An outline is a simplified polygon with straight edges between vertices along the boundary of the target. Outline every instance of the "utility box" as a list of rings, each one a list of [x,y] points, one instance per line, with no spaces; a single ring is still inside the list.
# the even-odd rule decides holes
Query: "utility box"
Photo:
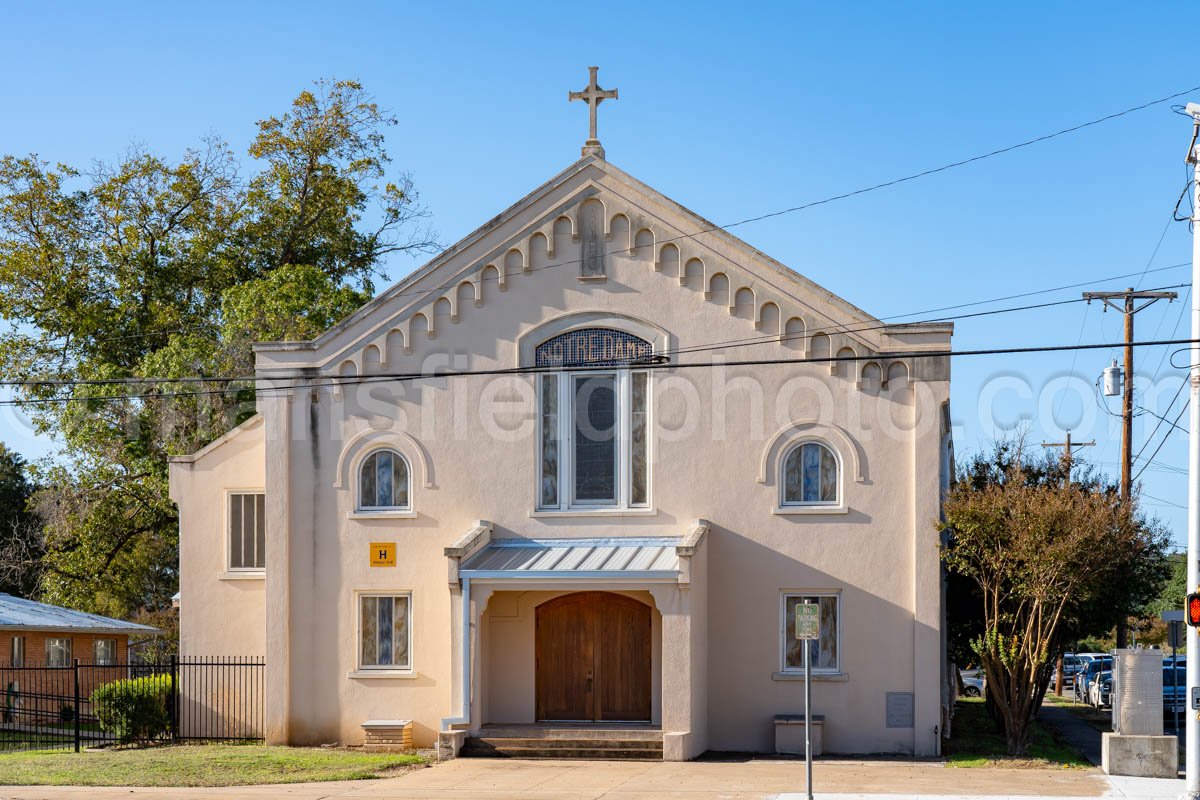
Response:
[[[1102,769],[1110,775],[1165,778],[1176,778],[1178,762],[1178,744],[1175,736],[1163,736],[1163,695],[1162,654],[1160,650],[1123,649],[1115,651],[1112,677],[1112,716],[1114,732],[1102,734]]]
[[[1118,734],[1137,736],[1159,736],[1163,734],[1163,667],[1161,650],[1133,649],[1115,650],[1112,679],[1112,715],[1113,731]]]

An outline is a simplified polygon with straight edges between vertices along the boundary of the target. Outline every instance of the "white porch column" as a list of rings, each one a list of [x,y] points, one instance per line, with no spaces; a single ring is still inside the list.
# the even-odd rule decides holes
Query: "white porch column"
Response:
[[[689,760],[702,754],[708,747],[707,716],[707,547],[702,543],[691,558],[690,583],[653,585],[649,590],[661,615],[661,707],[664,760],[673,761]]]

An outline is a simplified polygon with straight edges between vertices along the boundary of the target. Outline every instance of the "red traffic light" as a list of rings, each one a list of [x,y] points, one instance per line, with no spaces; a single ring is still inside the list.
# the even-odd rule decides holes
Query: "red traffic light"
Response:
[[[1185,607],[1187,623],[1192,626],[1200,626],[1200,593],[1187,594]]]

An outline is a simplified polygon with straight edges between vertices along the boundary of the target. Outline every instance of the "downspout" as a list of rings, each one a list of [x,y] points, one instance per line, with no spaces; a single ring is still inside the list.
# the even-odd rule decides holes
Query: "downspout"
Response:
[[[455,725],[469,725],[471,709],[471,678],[472,672],[471,649],[472,640],[471,629],[471,615],[470,577],[462,577],[462,659],[463,663],[461,679],[462,683],[462,706],[460,716],[441,719],[441,730],[446,730]]]

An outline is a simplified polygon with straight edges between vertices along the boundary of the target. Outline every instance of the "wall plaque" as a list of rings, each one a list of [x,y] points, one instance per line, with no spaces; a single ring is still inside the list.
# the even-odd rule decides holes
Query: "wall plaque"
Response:
[[[372,542],[370,545],[370,567],[394,567],[396,564],[396,544],[393,542]]]

